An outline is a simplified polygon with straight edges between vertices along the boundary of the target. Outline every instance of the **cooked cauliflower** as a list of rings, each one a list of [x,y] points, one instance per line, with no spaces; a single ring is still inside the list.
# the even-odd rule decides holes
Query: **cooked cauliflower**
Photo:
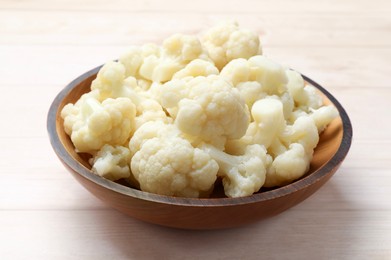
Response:
[[[153,53],[150,55],[145,57],[139,69],[139,74],[144,78],[156,82],[165,82],[171,80],[174,74],[185,67],[189,63],[193,60],[198,59],[209,59],[199,40],[196,36],[190,35],[175,34],[164,41],[159,53]]]
[[[271,157],[266,154],[266,150],[263,146],[256,144],[247,146],[244,154],[239,156],[230,155],[210,145],[204,144],[200,147],[211,156],[219,164],[219,171],[218,175],[222,177],[222,181],[225,193],[228,197],[242,197],[251,195],[259,190],[265,182],[266,170],[267,165],[271,163]]]
[[[303,176],[306,171],[308,170],[310,161],[308,155],[307,155],[303,146],[297,143],[292,143],[289,147],[289,149],[277,156],[273,161],[271,165],[268,169],[266,174],[266,178],[265,182],[264,187],[269,187],[282,186],[287,184]]]
[[[212,191],[217,177],[218,165],[206,152],[192,146],[189,141],[176,135],[169,135],[172,131],[171,126],[167,126],[159,122],[156,123],[146,124],[137,130],[130,143],[130,147],[137,150],[131,160],[131,169],[142,190],[158,194],[172,196],[195,197],[200,197],[207,196]],[[167,130],[166,136],[161,134]],[[136,144],[136,148],[132,145]]]
[[[182,69],[173,75],[173,79],[181,79],[189,77],[190,78],[201,76],[217,75],[219,74],[219,70],[215,67],[213,63],[209,61],[198,59],[196,59],[187,64],[185,68]]]
[[[137,129],[143,125],[144,124],[151,121],[160,121],[166,123],[172,123],[172,118],[167,116],[161,105],[155,100],[153,99],[143,99],[137,107],[138,113],[137,117],[135,119],[135,129]]]
[[[315,110],[312,110],[310,114],[309,114],[314,121],[317,127],[319,133],[321,133],[332,120],[338,116],[338,111],[334,106],[330,105],[326,106],[324,106],[319,108]]]
[[[61,116],[64,120],[64,125],[66,133],[70,136],[77,152],[84,152],[94,154],[106,144],[117,145],[124,145],[131,135],[134,128],[134,123],[136,112],[136,107],[129,98],[120,98],[114,99],[110,98],[106,99],[101,103],[96,98],[96,92],[84,94],[75,104],[68,104],[61,110]]]
[[[132,156],[138,151],[140,150],[142,146],[145,141],[156,137],[162,139],[170,137],[181,137],[181,133],[177,127],[172,124],[166,124],[161,121],[151,121],[147,122],[137,129],[131,139],[130,138],[129,146]]]
[[[279,135],[284,131],[286,124],[283,113],[283,106],[282,102],[276,99],[269,98],[267,99],[262,99],[254,103],[251,112],[252,117],[254,121],[250,123],[248,127],[245,135],[241,138],[237,140],[232,140],[227,143],[226,150],[233,154],[242,154],[245,150],[248,145],[255,144],[259,144],[263,146],[268,149]]]
[[[143,56],[142,48],[141,48],[137,46],[130,46],[127,51],[120,56],[119,61],[123,65],[125,69],[125,73],[126,77],[131,76],[135,77],[138,75],[138,71],[140,67],[143,62],[144,57]]]
[[[163,107],[167,109],[171,116],[175,119],[174,122],[181,131],[200,140],[214,145],[222,149],[227,139],[231,139],[240,138],[246,131],[249,121],[249,114],[248,109],[238,91],[227,82],[215,75],[205,77],[197,77],[187,81],[181,80],[173,80],[163,85],[161,101]]]
[[[150,121],[159,120],[168,123],[172,121],[166,114],[160,104],[153,98],[154,92],[154,87],[148,90],[145,90],[140,87],[137,79],[132,76],[125,78],[125,67],[121,63],[110,61],[103,66],[99,72],[96,79],[92,82],[91,89],[99,92],[99,99],[104,100],[108,98],[112,98],[125,97],[130,99],[136,106],[136,115],[134,127],[136,129],[146,122]]]
[[[308,171],[320,134],[331,121],[339,115],[337,109],[331,105],[324,104],[322,96],[316,88],[308,85],[299,73],[280,65],[262,54],[259,37],[256,33],[241,28],[235,23],[224,23],[210,29],[200,39],[194,35],[175,34],[163,41],[163,45],[149,44],[132,46],[116,61],[108,61],[100,70],[91,85],[91,91],[85,94],[74,104],[67,104],[61,111],[65,131],[70,137],[77,152],[93,155],[90,161],[92,172],[109,180],[125,180],[133,187],[149,192],[170,196],[205,197],[212,192],[217,178],[221,178],[226,196],[231,197],[249,196],[264,187],[272,187],[285,185],[301,177]]]
[[[247,59],[255,55],[262,54],[262,52],[259,38],[257,34],[249,30],[244,29],[240,29],[237,23],[223,23],[208,30],[201,41],[206,50],[218,69],[220,70],[230,61],[239,58],[243,58]]]
[[[99,151],[92,159],[90,163],[92,166],[92,172],[100,176],[110,180],[118,180],[124,178],[129,178],[131,174],[129,165],[130,163],[131,156],[129,148],[122,146],[114,146],[105,144]]]
[[[313,151],[319,140],[318,130],[315,122],[312,117],[308,115],[299,117],[292,125],[287,125],[284,115],[282,102],[277,99],[269,98],[257,101],[254,105],[251,112],[254,120],[250,125],[246,133],[242,138],[231,143],[227,150],[236,153],[242,152],[248,145],[255,144],[259,144],[265,146],[268,152],[275,160],[268,169],[266,177],[265,187],[280,186],[284,185],[288,182],[291,182],[302,176],[308,169],[310,161],[312,158]],[[291,159],[292,167],[286,166],[289,158]],[[299,156],[297,159],[293,156]],[[282,162],[284,166],[280,165]]]
[[[245,99],[246,103],[250,109],[255,101],[262,99],[268,96],[275,96],[285,100],[284,105],[284,110],[287,116],[290,114],[293,108],[293,101],[288,92],[287,87],[288,78],[287,78],[285,69],[280,65],[269,59],[263,56],[259,55],[258,56],[254,56],[247,60],[245,59],[235,59],[228,63],[221,71],[220,75],[230,82],[240,91],[241,96]]]
[[[306,87],[303,77],[297,72],[293,70],[289,69],[285,71],[288,78],[288,82],[287,86],[289,93],[293,99],[295,103],[296,107],[318,109],[322,104],[322,100],[321,96],[316,93],[316,89],[314,87],[307,85]]]
[[[99,94],[99,100],[104,100],[108,98],[113,98],[124,97],[129,98],[136,104],[138,103],[139,97],[141,90],[137,85],[137,81],[134,77],[125,78],[125,67],[120,63],[112,61],[109,61],[100,69],[97,75],[96,79],[94,79],[91,85],[91,90],[97,90]]]

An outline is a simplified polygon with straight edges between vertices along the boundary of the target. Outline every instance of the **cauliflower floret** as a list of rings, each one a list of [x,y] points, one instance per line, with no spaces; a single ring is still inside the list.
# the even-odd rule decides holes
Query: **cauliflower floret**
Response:
[[[99,176],[103,177],[107,179],[115,181],[124,178],[129,178],[131,174],[129,164],[130,164],[131,156],[129,148],[122,146],[114,146],[105,144],[99,151],[90,161],[90,163],[92,166],[92,172]]]
[[[213,63],[208,61],[199,59],[196,59],[187,64],[186,67],[181,70],[177,72],[173,75],[173,79],[180,79],[188,77],[206,76],[213,75],[217,75],[219,74],[219,70],[215,67]]]
[[[330,105],[326,106],[322,106],[323,104],[321,95],[318,92],[315,87],[309,85],[305,85],[304,79],[298,72],[291,70],[285,70],[289,80],[287,86],[290,96],[294,99],[295,107],[289,117],[286,117],[288,121],[292,123],[296,121],[299,117],[304,116],[310,115],[313,119],[318,129],[320,134],[324,129],[332,120],[338,116],[338,111],[335,107]]]
[[[258,70],[251,68],[247,60],[241,58],[230,61],[222,70],[220,74],[223,77],[227,80],[232,83],[232,85],[238,89],[242,97],[244,98],[247,105],[250,109],[255,101],[259,99],[264,98],[267,94],[263,88],[260,82],[256,81],[258,77],[254,73]]]
[[[171,137],[180,137],[182,133],[172,124],[166,124],[161,121],[151,121],[147,122],[139,127],[130,140],[129,144],[129,148],[132,156],[138,151],[140,150],[142,146],[145,141],[156,137],[161,139]]]
[[[309,158],[305,151],[304,147],[298,143],[292,143],[289,147],[289,149],[276,157],[271,165],[268,169],[266,174],[266,178],[265,182],[264,187],[269,187],[282,186],[287,184],[303,176],[306,171],[308,170],[310,162]]]
[[[283,103],[276,99],[263,99],[256,102],[253,106],[251,112],[254,121],[250,130],[256,130],[256,132],[250,134],[253,138],[252,143],[263,144],[267,149],[272,144],[276,137],[278,137],[280,133],[282,133],[286,126],[286,124],[283,112]]]
[[[139,128],[144,124],[151,121],[160,121],[164,123],[172,123],[172,118],[168,117],[164,111],[162,107],[156,100],[152,99],[145,99],[140,102],[139,106],[137,106],[138,114],[136,118],[135,119],[135,129]]]
[[[219,167],[218,175],[222,177],[222,181],[225,193],[228,197],[242,197],[251,195],[259,190],[265,182],[266,170],[267,165],[271,163],[271,157],[266,154],[266,150],[263,146],[256,144],[247,146],[244,155],[236,156],[230,155],[210,145],[204,144],[200,147],[211,156],[218,163]]]
[[[84,94],[75,104],[68,104],[61,110],[61,116],[64,120],[65,131],[70,137],[77,151],[93,154],[100,149],[106,144],[117,145],[124,145],[129,138],[134,128],[134,123],[136,112],[136,107],[129,98],[120,98],[114,99],[108,98],[101,103],[96,98],[96,92]]]
[[[144,78],[156,82],[165,82],[171,80],[174,74],[185,67],[189,63],[193,60],[198,59],[208,59],[208,57],[200,42],[196,36],[190,35],[175,34],[164,41],[161,49],[159,55],[155,53],[145,57],[143,62],[139,70],[139,74]]]
[[[255,55],[262,54],[259,38],[257,34],[249,30],[244,29],[240,29],[237,23],[223,23],[208,30],[201,41],[206,50],[218,69],[220,70],[230,61],[234,59],[241,58],[247,59]]]
[[[324,106],[312,111],[310,114],[311,117],[314,121],[317,127],[319,133],[321,133],[329,123],[333,120],[339,115],[338,111],[334,106],[330,105],[326,106]]]
[[[286,124],[283,113],[283,106],[280,100],[274,99],[269,98],[267,99],[262,99],[256,102],[253,106],[251,112],[254,121],[250,123],[247,129],[246,133],[241,139],[228,141],[226,146],[226,150],[230,153],[235,154],[242,154],[245,150],[248,145],[255,144],[259,144],[264,146],[268,149],[275,140],[284,130],[286,128]]]
[[[267,170],[265,187],[280,186],[293,181],[302,176],[308,169],[310,161],[312,157],[313,151],[319,141],[318,130],[312,117],[308,115],[299,117],[292,125],[287,125],[284,117],[282,101],[272,98],[267,98],[255,102],[251,111],[254,121],[250,124],[246,133],[241,139],[228,142],[226,149],[227,151],[239,154],[245,150],[250,144],[259,144],[265,146],[268,152],[274,159],[273,163]],[[280,162],[286,164],[286,160],[290,158],[294,158],[295,155],[301,156],[292,161],[292,165],[296,165],[296,169],[290,169],[282,165],[280,167]],[[267,178],[271,178],[270,182]]]
[[[132,76],[125,78],[125,68],[120,62],[109,61],[100,69],[97,75],[96,79],[94,79],[91,85],[91,90],[99,93],[98,99],[102,101],[108,98],[112,98],[125,97],[131,99],[134,104],[139,105],[141,98],[146,97],[150,94],[140,87],[137,79]]]
[[[221,71],[220,75],[230,82],[239,90],[241,95],[245,100],[248,107],[251,108],[255,101],[270,96],[275,96],[283,100],[284,100],[284,113],[288,116],[291,112],[293,108],[293,101],[288,92],[286,87],[287,81],[285,70],[282,66],[263,56],[258,55],[250,58],[249,60],[243,59],[236,59],[229,62]]]
[[[143,61],[142,49],[140,47],[136,46],[130,46],[127,51],[122,54],[119,58],[119,62],[123,64],[125,69],[125,75],[126,77],[131,76],[135,77],[138,75],[138,71]]]
[[[134,149],[138,149],[131,160],[131,170],[135,178],[139,182],[141,190],[145,191],[168,196],[199,197],[207,196],[213,189],[217,177],[218,165],[206,152],[194,147],[185,139],[175,135],[166,134],[172,131],[172,126],[165,125],[160,122],[144,125],[135,133],[130,143],[130,147]],[[138,131],[143,132],[138,135]]]
[[[318,131],[314,121],[310,116],[302,116],[295,121],[293,125],[284,125],[285,127],[276,132],[274,139],[270,144],[268,151],[274,158],[272,165],[268,168],[264,187],[282,186],[295,180],[303,176],[308,169],[313,153],[314,149],[318,143],[319,139]],[[262,130],[259,130],[258,134],[262,134]],[[278,114],[282,115],[281,109]]]
[[[187,81],[181,80],[173,80],[163,85],[162,88],[161,104],[170,114],[174,119],[176,126],[183,132],[195,138],[195,142],[200,141],[204,141],[222,149],[227,139],[235,139],[243,136],[249,123],[249,114],[248,109],[240,95],[237,89],[233,88],[229,83],[215,75],[205,77],[197,77]]]
[[[101,69],[98,74],[96,79],[92,83],[91,89],[99,91],[99,99],[103,100],[110,98],[124,97],[128,98],[136,105],[137,111],[135,122],[135,129],[139,128],[144,123],[148,121],[160,120],[167,123],[171,122],[171,119],[167,117],[167,116],[160,104],[155,100],[153,98],[155,94],[155,88],[157,89],[161,86],[156,87],[152,86],[150,90],[145,90],[140,87],[136,78],[132,76],[125,78],[125,68],[121,63],[115,62],[107,62]],[[151,84],[156,85],[158,84]]]
[[[321,96],[316,93],[316,89],[312,86],[308,85],[306,87],[303,77],[297,72],[293,70],[289,69],[285,71],[288,78],[288,82],[287,86],[289,93],[292,97],[297,107],[317,109],[322,105],[322,100]]]
[[[281,65],[261,55],[251,57],[248,61],[249,66],[251,67],[256,78],[256,81],[260,82],[265,92],[269,95],[281,95],[287,91],[286,85],[288,81],[285,70]]]
[[[136,46],[131,46],[119,57],[119,62],[123,64],[125,68],[125,76],[127,77],[131,76],[139,78],[140,74],[139,71],[143,63],[145,58],[149,56],[153,56],[157,58],[160,57],[161,52],[161,48],[155,44],[149,43],[150,44],[145,44],[140,47]]]
[[[314,121],[311,117],[307,116],[300,117],[295,121],[293,125],[287,125],[284,116],[282,102],[277,99],[270,99],[258,100],[254,105],[251,112],[254,119],[254,121],[245,136],[245,140],[250,144],[255,143],[264,145],[268,149],[268,153],[272,155],[274,158],[286,151],[291,143],[299,143],[305,147],[307,154],[311,155],[319,140],[317,128]]]
[[[319,141],[319,136],[316,125],[313,119],[309,116],[302,116],[297,119],[292,125],[287,125],[282,133],[279,138],[285,143],[285,146],[289,146],[292,143],[298,143],[302,145],[308,157],[312,158],[312,154],[314,149]]]

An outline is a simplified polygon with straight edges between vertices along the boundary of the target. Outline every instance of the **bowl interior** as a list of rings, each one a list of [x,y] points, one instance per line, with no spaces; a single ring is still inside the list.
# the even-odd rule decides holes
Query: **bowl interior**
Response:
[[[63,97],[58,103],[55,122],[56,122],[55,129],[58,135],[59,140],[69,155],[83,167],[90,172],[91,167],[88,162],[89,155],[85,154],[80,154],[76,153],[73,145],[68,135],[64,132],[63,121],[60,115],[63,107],[69,103],[75,103],[79,98],[83,94],[90,91],[90,87],[91,83],[96,76],[97,69],[85,74],[70,84],[62,93]],[[257,193],[266,194],[273,190],[285,189],[289,186],[293,184],[297,185],[302,180],[310,177],[329,161],[333,158],[341,146],[344,132],[343,122],[341,117],[334,119],[331,123],[320,136],[320,140],[315,150],[313,158],[311,162],[310,169],[302,178],[284,187],[267,189],[263,188]],[[323,97],[326,104],[332,104],[336,105],[340,113],[345,111],[341,108],[339,104],[335,104],[336,101],[332,102],[327,96],[332,97],[331,95],[318,85],[305,77],[307,84],[311,84],[318,88]],[[224,197],[221,185],[217,185],[212,195],[215,198]],[[95,174],[91,173],[91,177]]]

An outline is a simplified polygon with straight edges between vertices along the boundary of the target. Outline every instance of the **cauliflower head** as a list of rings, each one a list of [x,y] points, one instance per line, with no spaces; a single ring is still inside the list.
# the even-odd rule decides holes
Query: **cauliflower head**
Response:
[[[136,151],[131,160],[131,170],[135,178],[139,182],[141,190],[145,191],[168,196],[199,197],[207,196],[213,189],[217,177],[218,165],[206,152],[192,146],[189,141],[179,136],[168,134],[172,131],[171,126],[165,125],[160,122],[156,122],[151,124],[146,124],[137,130],[129,145]],[[155,127],[155,131],[151,130]]]
[[[174,119],[176,126],[184,133],[202,141],[209,143],[221,148],[223,147],[227,139],[232,139],[239,138],[245,134],[249,121],[249,114],[248,109],[238,90],[234,88],[226,81],[215,75],[205,77],[198,77],[187,80],[173,80],[162,86],[161,105],[167,109],[170,114]]]
[[[106,99],[102,102],[98,102],[96,92],[91,92],[83,95],[75,104],[68,104],[61,110],[61,116],[64,120],[64,127],[66,132],[70,137],[77,151],[93,154],[102,148],[105,144],[116,145],[124,145],[133,132],[136,113],[136,108],[130,99],[126,98]]]

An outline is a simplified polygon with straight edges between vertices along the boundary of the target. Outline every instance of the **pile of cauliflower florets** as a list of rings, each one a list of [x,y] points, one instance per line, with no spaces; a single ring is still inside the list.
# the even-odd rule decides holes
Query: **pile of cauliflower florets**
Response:
[[[212,28],[202,36],[176,34],[166,39],[161,46],[150,44],[131,48],[116,61],[110,61],[101,68],[91,86],[91,91],[85,94],[74,104],[67,104],[62,111],[65,131],[71,138],[77,152],[90,154],[93,173],[113,181],[123,179],[144,191],[171,196],[194,197],[206,197],[211,194],[217,179],[221,179],[227,197],[249,196],[264,187],[283,186],[303,176],[308,169],[321,131],[339,114],[333,106],[324,106],[321,97],[313,87],[306,84],[300,74],[284,67],[263,56],[258,35],[251,31],[239,28],[236,23],[225,23]]]

